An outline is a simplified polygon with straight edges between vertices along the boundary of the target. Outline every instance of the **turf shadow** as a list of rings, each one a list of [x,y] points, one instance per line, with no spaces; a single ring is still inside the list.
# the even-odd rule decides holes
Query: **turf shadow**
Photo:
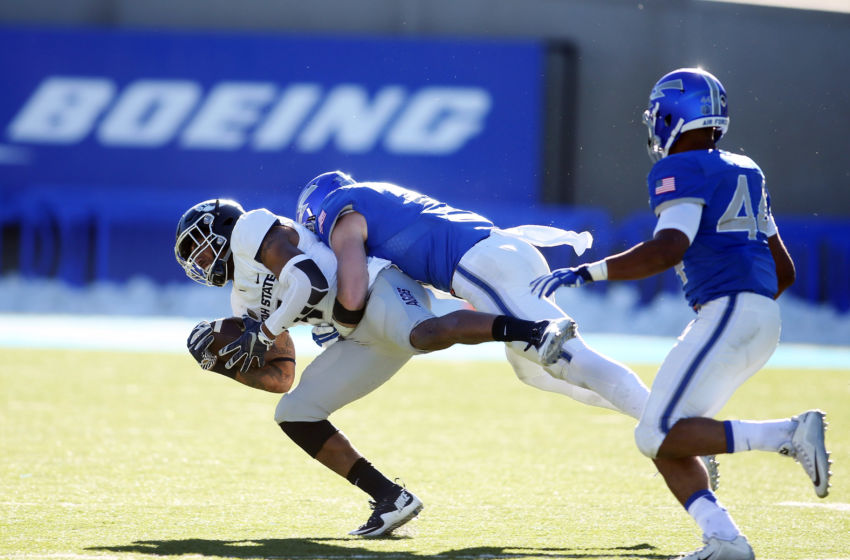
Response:
[[[251,559],[266,558],[309,559],[340,559],[355,558],[359,560],[419,560],[427,558],[439,558],[465,560],[485,559],[489,560],[535,558],[568,559],[664,559],[670,556],[657,554],[654,546],[644,543],[635,545],[609,548],[574,548],[486,546],[452,549],[436,554],[423,554],[412,551],[378,551],[367,548],[369,541],[346,538],[287,538],[281,539],[217,540],[207,539],[151,540],[138,541],[125,545],[86,547],[91,551],[106,551],[116,553],[129,553],[161,556],[199,555],[203,556]],[[405,540],[411,537],[389,536],[393,540]]]

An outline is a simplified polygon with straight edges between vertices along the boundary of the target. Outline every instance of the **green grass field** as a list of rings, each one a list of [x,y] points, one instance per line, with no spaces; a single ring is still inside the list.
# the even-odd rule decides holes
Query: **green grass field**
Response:
[[[663,559],[700,546],[699,531],[632,443],[633,420],[528,387],[518,382],[506,364],[414,361],[378,391],[340,411],[330,418],[381,471],[401,479],[427,504],[420,517],[388,539],[366,540],[346,535],[368,517],[367,496],[311,459],[284,436],[272,420],[277,397],[199,370],[189,356],[5,349],[0,367],[0,476],[0,557],[57,559],[197,557],[227,558],[490,559],[494,558]],[[826,500],[817,499],[803,470],[789,459],[758,452],[722,457],[719,496],[749,538],[759,559],[850,559],[850,486],[846,474],[850,459],[850,371],[763,371],[747,383],[720,416],[770,419],[817,407],[828,411],[828,442],[834,462],[833,490]],[[643,367],[638,372],[648,381],[654,370]]]

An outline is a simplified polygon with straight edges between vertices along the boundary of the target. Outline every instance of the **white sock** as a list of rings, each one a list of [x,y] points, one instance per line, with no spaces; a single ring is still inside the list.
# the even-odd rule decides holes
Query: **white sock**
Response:
[[[773,451],[778,451],[782,445],[791,439],[796,423],[790,419],[763,421],[750,421],[732,420],[724,422],[727,435],[727,452],[731,453],[750,450]]]
[[[731,518],[728,512],[717,500],[714,494],[708,490],[700,490],[690,497],[685,506],[687,511],[694,519],[701,529],[706,538],[714,537],[723,540],[731,541],[741,534],[739,529]]]
[[[572,355],[568,363],[562,359],[553,367],[561,369],[556,376],[580,387],[586,388],[596,393],[625,414],[637,419],[641,416],[649,395],[649,389],[635,373],[624,365],[602,355],[585,345],[581,338],[577,337],[566,342],[563,348]]]

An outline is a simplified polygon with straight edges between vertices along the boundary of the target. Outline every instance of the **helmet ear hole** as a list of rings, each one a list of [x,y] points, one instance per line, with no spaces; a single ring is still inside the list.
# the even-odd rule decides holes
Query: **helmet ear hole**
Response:
[[[672,115],[668,113],[669,114],[665,115],[664,120],[665,127],[670,127],[672,123]]]

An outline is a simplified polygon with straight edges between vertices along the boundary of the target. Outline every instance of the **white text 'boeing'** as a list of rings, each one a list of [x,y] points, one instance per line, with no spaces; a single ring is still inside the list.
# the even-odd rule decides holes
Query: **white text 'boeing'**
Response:
[[[200,83],[189,80],[135,80],[122,89],[111,79],[100,77],[51,77],[45,78],[10,122],[6,132],[10,142],[34,144],[73,145],[92,137],[104,147],[159,148],[174,142],[178,148],[193,150],[254,150],[259,152],[292,149],[306,153],[317,152],[331,145],[344,153],[366,153],[378,147],[395,154],[444,155],[458,151],[483,130],[492,102],[489,92],[477,87],[427,87],[411,91],[400,85],[386,85],[371,93],[363,84],[341,84],[328,89],[313,83],[294,83],[283,86],[269,82],[220,81],[206,92]]]

